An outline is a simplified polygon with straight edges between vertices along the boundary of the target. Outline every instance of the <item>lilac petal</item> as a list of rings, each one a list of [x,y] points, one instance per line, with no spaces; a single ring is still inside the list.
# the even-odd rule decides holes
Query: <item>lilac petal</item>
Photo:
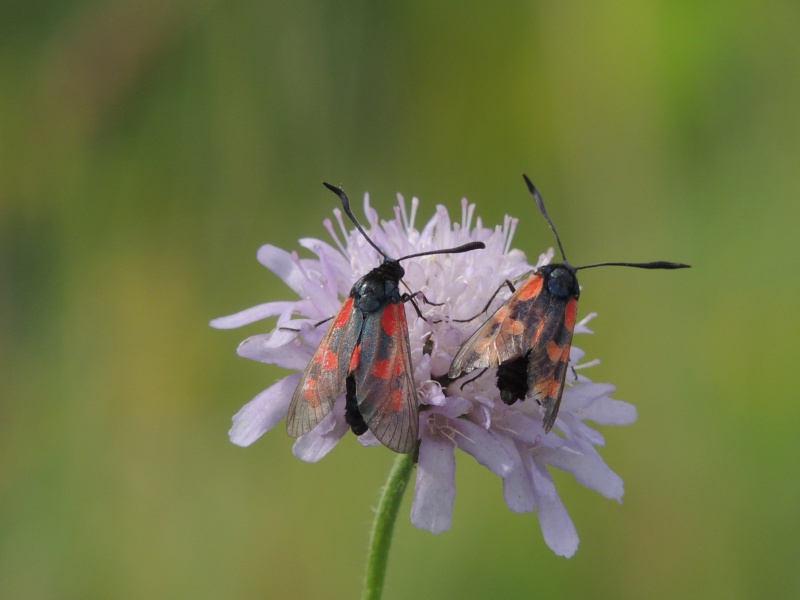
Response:
[[[516,444],[519,456],[519,461],[503,480],[503,492],[505,501],[508,507],[513,511],[519,513],[534,512],[535,506],[533,492],[533,486],[531,478],[531,464],[532,460],[529,452],[521,443]]]
[[[609,396],[616,391],[616,387],[610,384],[604,383],[592,383],[594,382],[575,385],[564,390],[562,401],[562,409],[572,412],[576,412],[585,409],[598,399]]]
[[[623,480],[607,466],[605,462],[596,454],[588,455],[580,453],[568,447],[563,447],[559,449],[539,448],[533,450],[537,460],[572,474],[582,486],[595,490],[606,497],[620,501],[624,493]]]
[[[212,320],[210,324],[212,327],[220,329],[228,329],[235,328],[255,322],[264,319],[280,315],[288,310],[291,311],[295,306],[296,302],[287,302],[270,302],[246,309],[237,313]]]
[[[570,351],[569,360],[572,365],[577,365],[584,357],[586,353],[581,349],[577,347],[572,346]]]
[[[430,356],[426,355],[418,356],[421,354],[421,350],[417,349],[412,351],[412,364],[416,364],[414,371],[414,381],[423,382],[423,387],[435,383],[430,381]],[[440,384],[434,384],[438,387],[438,391],[431,388],[427,389],[428,394],[443,395]]]
[[[302,296],[302,291],[305,278],[295,262],[291,254],[281,249],[266,243],[257,251],[257,259],[260,262],[274,273],[299,295]]]
[[[491,399],[485,399],[481,397],[475,397],[477,404],[470,414],[471,421],[477,424],[481,427],[487,430],[491,429],[493,421],[493,416],[492,407],[493,403]]]
[[[499,476],[504,477],[513,467],[515,462],[512,454],[504,447],[503,438],[498,438],[482,427],[465,419],[459,418],[448,421],[459,435],[454,436],[456,445],[463,451],[471,455],[481,464]]]
[[[320,261],[300,260],[300,269],[303,274],[299,296],[313,300],[314,315],[319,317],[326,318],[337,313],[341,306],[341,302],[339,298],[340,286],[345,294],[350,291],[350,283],[346,282],[344,277],[338,277],[327,259],[323,257]]]
[[[279,381],[258,395],[241,409],[233,418],[233,425],[229,432],[230,440],[235,444],[241,446],[248,446],[286,417],[293,393],[299,382],[300,374],[293,374]]]
[[[418,396],[420,404],[420,409],[424,406],[429,407],[447,407],[451,399],[443,394],[437,382],[429,381],[418,392]],[[452,412],[444,410],[438,411],[450,417],[454,418],[469,411],[472,405],[467,401],[462,399],[465,404],[457,403],[461,409],[460,412]]]
[[[326,256],[322,256],[320,260],[320,266],[322,273],[322,279],[321,283],[326,291],[323,295],[326,301],[319,309],[323,312],[328,312],[335,315],[341,307],[340,295],[347,297],[353,283],[352,276],[349,272],[346,274],[339,273]]]
[[[635,406],[622,401],[615,400],[610,398],[601,398],[596,401],[590,406],[583,410],[580,415],[581,419],[589,420],[600,425],[629,425],[633,423],[637,420],[637,410]]]
[[[563,437],[552,431],[549,433],[538,437],[533,447],[544,447],[553,449],[557,449],[569,443],[569,437]],[[556,423],[560,430],[564,430],[559,425],[561,417],[559,414],[559,419]]]
[[[590,313],[575,325],[574,333],[579,334],[593,334],[594,332],[586,325],[597,316],[596,312]]]
[[[541,419],[535,419],[516,410],[509,410],[507,414],[505,427],[507,428],[511,436],[530,445],[535,445],[541,443],[542,439],[549,436],[545,435]]]
[[[298,438],[292,449],[294,456],[306,462],[318,462],[334,448],[339,441],[350,429],[343,416],[344,403],[337,402],[341,407],[341,412],[336,409],[340,407],[335,405],[333,410],[323,418],[319,425],[306,434]]]
[[[557,555],[569,558],[576,552],[579,543],[579,539],[574,525],[558,495],[553,479],[546,467],[534,460],[531,464],[532,468],[533,492],[541,529],[546,543]]]
[[[300,245],[314,252],[321,260],[324,258],[341,279],[347,279],[352,276],[350,264],[340,251],[323,241],[315,238],[301,238],[299,241]]]
[[[406,281],[415,288],[416,290],[420,283],[424,284],[427,280],[427,275],[425,270],[417,261],[409,261],[403,265],[406,272],[403,280]],[[426,297],[433,302],[437,302],[439,301],[430,297],[429,292],[427,292]]]
[[[449,530],[452,524],[452,515],[456,492],[455,481],[455,456],[453,443],[445,438],[432,435],[423,435],[420,446],[415,492],[411,513],[411,519],[414,526],[421,529],[425,529],[437,534]]]
[[[240,356],[268,364],[274,364],[283,368],[301,371],[305,369],[312,357],[312,349],[296,337],[296,332],[289,332],[278,330],[269,334],[252,336],[241,343],[236,351]],[[288,341],[279,345],[275,343],[281,341],[288,336]]]
[[[365,447],[379,446],[382,445],[381,443],[375,436],[371,431],[367,430],[368,431],[358,437],[358,440],[361,445]]]
[[[440,413],[450,418],[454,419],[469,412],[473,405],[463,397],[444,397],[443,403],[435,408],[436,412]]]
[[[556,424],[561,431],[565,433],[567,439],[573,440],[578,439],[596,446],[605,446],[605,439],[601,433],[585,424],[574,414],[566,412],[560,415]]]
[[[436,350],[431,357],[431,365],[430,369],[432,374],[435,376],[441,376],[447,374],[452,361],[452,356],[448,353],[444,351]]]

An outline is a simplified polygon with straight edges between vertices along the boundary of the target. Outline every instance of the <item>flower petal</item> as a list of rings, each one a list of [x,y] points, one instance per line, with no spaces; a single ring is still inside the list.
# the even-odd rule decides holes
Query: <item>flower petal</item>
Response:
[[[597,400],[590,406],[583,410],[580,416],[581,419],[593,421],[599,425],[629,425],[633,423],[637,420],[637,410],[635,406],[625,402],[616,400],[609,398],[602,398]]]
[[[459,418],[448,421],[459,434],[455,436],[456,445],[463,451],[471,455],[482,465],[486,467],[499,476],[504,477],[513,467],[515,462],[513,456],[506,448],[502,440],[480,426],[465,419]]]
[[[579,540],[576,529],[557,492],[553,479],[546,467],[534,460],[531,464],[532,468],[533,492],[541,529],[546,543],[557,555],[569,558],[577,551]]]
[[[453,443],[446,438],[434,435],[423,435],[420,445],[415,491],[411,514],[412,523],[418,528],[425,529],[437,534],[449,530],[452,523],[452,515],[456,492],[455,481],[455,459]]]
[[[258,395],[241,409],[233,418],[233,425],[229,432],[230,441],[240,446],[248,446],[286,417],[293,393],[299,382],[300,374],[293,374],[279,381]]]
[[[556,425],[561,431],[565,433],[566,438],[572,440],[580,440],[584,443],[588,443],[597,446],[605,446],[605,440],[600,432],[588,426],[573,413],[566,412],[562,415],[560,414]]]
[[[437,413],[442,414],[449,418],[454,419],[463,415],[470,411],[472,408],[472,404],[464,398],[458,397],[443,397],[443,402],[434,409]]]
[[[597,316],[596,312],[590,313],[575,325],[574,332],[576,334],[593,334],[594,332],[588,327],[588,323],[592,320]]]
[[[598,399],[609,396],[616,391],[616,387],[610,384],[589,382],[571,386],[564,390],[561,408],[571,412],[581,411],[585,409]]]
[[[323,418],[319,425],[306,434],[299,437],[293,446],[293,454],[298,458],[306,462],[317,462],[329,453],[350,429],[344,418],[344,401],[341,397],[336,403],[330,413]]]
[[[299,244],[315,253],[321,260],[324,259],[328,262],[329,268],[333,270],[340,279],[350,279],[352,276],[350,265],[347,259],[335,248],[323,241],[315,238],[300,238]]]
[[[594,490],[606,497],[620,501],[624,493],[623,480],[607,466],[605,462],[596,454],[589,455],[578,452],[571,448],[565,446],[558,449],[538,448],[533,451],[537,460],[572,474],[581,485]]]
[[[358,437],[358,440],[361,445],[365,447],[378,446],[383,445],[375,436],[371,431],[367,430],[366,432]]]
[[[531,475],[531,465],[532,459],[528,450],[523,444],[516,443],[519,456],[518,462],[503,480],[503,493],[506,504],[513,511],[519,513],[533,512],[535,508]]]
[[[552,437],[545,434],[541,419],[535,419],[517,410],[508,410],[505,425],[510,435],[516,439],[527,443],[532,446],[541,443],[545,437]]]
[[[297,338],[297,333],[283,330],[276,330],[271,333],[253,336],[242,342],[237,349],[237,353],[243,357],[269,364],[274,364],[283,368],[302,371],[309,363],[313,354],[312,349]]]
[[[235,328],[274,316],[278,316],[284,313],[285,311],[294,309],[296,302],[270,302],[246,309],[237,313],[212,320],[210,324],[212,327],[220,329],[228,329]]]
[[[274,273],[292,289],[296,293],[301,296],[305,278],[295,262],[291,253],[285,251],[270,244],[265,244],[257,251],[257,259],[260,262]]]

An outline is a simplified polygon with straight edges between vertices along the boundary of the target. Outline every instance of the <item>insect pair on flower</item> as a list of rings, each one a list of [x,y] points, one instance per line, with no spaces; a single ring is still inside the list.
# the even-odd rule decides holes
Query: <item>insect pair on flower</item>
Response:
[[[400,293],[400,282],[405,272],[399,261],[434,254],[460,253],[485,248],[482,242],[473,242],[455,248],[425,252],[392,259],[369,238],[351,211],[347,195],[340,188],[324,183],[326,187],[339,196],[345,212],[365,239],[384,257],[384,262],[356,282],[303,373],[291,401],[287,418],[287,432],[297,438],[313,430],[333,408],[335,401],[345,394],[345,422],[357,436],[371,431],[380,442],[395,452],[411,452],[417,444],[419,421],[419,405],[411,362],[408,332],[404,303],[410,301],[419,315],[424,319],[414,299],[422,293]],[[531,398],[539,402],[545,410],[544,427],[548,432],[555,422],[564,388],[580,291],[575,273],[581,269],[609,265],[656,269],[687,268],[685,264],[665,262],[639,263],[603,263],[573,267],[567,262],[560,239],[537,190],[527,177],[523,175],[540,211],[555,234],[564,262],[544,266],[526,275],[518,288],[507,280],[489,300],[483,312],[465,321],[472,321],[488,310],[498,293],[507,285],[512,294],[464,343],[451,364],[448,375],[453,380],[476,369],[497,367],[497,385],[503,401],[508,404]]]

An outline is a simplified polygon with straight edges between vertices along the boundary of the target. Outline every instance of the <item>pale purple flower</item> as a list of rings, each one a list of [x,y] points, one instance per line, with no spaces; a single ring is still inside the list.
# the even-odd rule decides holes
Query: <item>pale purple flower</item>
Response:
[[[585,353],[573,346],[570,357],[572,367],[553,432],[544,434],[542,408],[532,399],[507,406],[500,399],[493,369],[464,386],[466,376],[442,388],[452,359],[462,343],[489,315],[462,324],[453,320],[476,316],[503,281],[516,279],[553,259],[552,248],[531,266],[521,251],[510,248],[517,221],[507,216],[503,225],[490,230],[474,217],[475,206],[463,199],[461,221],[453,223],[443,205],[420,231],[415,228],[418,200],[413,198],[409,214],[401,196],[393,220],[380,222],[365,196],[366,230],[375,243],[393,257],[483,241],[486,249],[462,254],[433,255],[404,261],[405,281],[410,291],[420,291],[436,306],[421,303],[424,320],[407,306],[411,355],[421,405],[419,461],[411,517],[415,526],[439,533],[450,529],[455,495],[455,448],[461,449],[502,479],[505,503],[515,512],[537,512],[546,543],[556,554],[571,557],[579,546],[577,532],[557,492],[550,471],[551,466],[570,473],[583,485],[619,502],[623,494],[623,481],[607,466],[595,449],[606,441],[587,421],[602,425],[626,425],[635,422],[637,412],[632,405],[611,399],[614,386],[592,382],[580,372],[598,361],[581,363]],[[211,322],[215,328],[233,328],[275,316],[278,322],[270,333],[253,336],[240,344],[239,355],[295,371],[254,398],[234,416],[230,436],[233,443],[246,447],[285,418],[300,376],[328,327],[315,324],[336,314],[354,282],[383,260],[358,232],[345,226],[340,210],[334,210],[338,228],[329,220],[324,221],[334,245],[307,237],[299,243],[316,257],[306,259],[267,244],[258,251],[258,260],[277,275],[300,297],[294,301],[269,302]],[[314,462],[323,458],[350,429],[344,419],[344,398],[340,398],[320,425],[294,442],[293,453],[304,461]],[[587,333],[592,313],[576,325],[575,334]],[[358,439],[364,446],[379,445],[369,430]],[[492,304],[493,311],[509,294],[501,292]]]

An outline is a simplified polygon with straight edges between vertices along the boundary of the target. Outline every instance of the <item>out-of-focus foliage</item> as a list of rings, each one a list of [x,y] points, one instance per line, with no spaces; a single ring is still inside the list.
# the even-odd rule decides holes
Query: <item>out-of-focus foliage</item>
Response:
[[[7,0],[0,16],[0,598],[352,598],[358,594],[372,509],[393,457],[382,448],[362,449],[351,436],[318,465],[298,462],[281,427],[244,451],[226,441],[230,416],[282,372],[235,357],[238,340],[271,327],[270,322],[226,333],[206,327],[211,318],[291,293],[253,257],[262,242],[297,250],[299,237],[327,237],[321,223],[337,202],[319,181],[341,183],[354,199],[369,190],[374,205],[388,216],[395,192],[421,197],[423,219],[441,202],[454,211],[463,195],[476,203],[485,223],[498,223],[506,212],[522,218],[515,244],[533,256],[554,242],[519,178],[524,169],[541,189],[573,262],[667,259],[692,263],[692,271],[665,272],[601,269],[584,273],[580,312],[599,311],[595,336],[575,341],[604,363],[587,375],[619,385],[617,396],[640,407],[637,425],[608,431],[607,461],[625,478],[627,495],[620,507],[562,477],[556,477],[583,541],[576,557],[566,562],[546,550],[534,515],[514,515],[503,505],[501,483],[460,454],[454,528],[440,537],[412,529],[406,504],[400,517],[386,585],[386,598],[794,598],[800,596],[800,499],[797,370],[800,185],[800,5],[779,1],[709,4],[685,2],[550,3],[245,1],[221,3],[174,0],[63,2]]]

